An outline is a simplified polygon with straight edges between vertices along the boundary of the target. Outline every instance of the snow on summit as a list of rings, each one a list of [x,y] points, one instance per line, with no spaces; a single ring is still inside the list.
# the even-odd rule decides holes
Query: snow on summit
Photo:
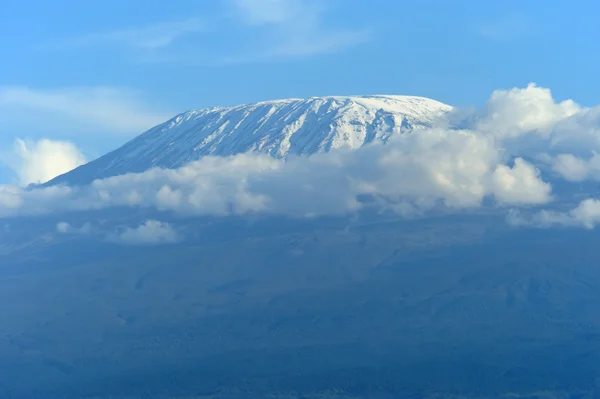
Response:
[[[218,107],[188,111],[147,131],[116,150],[53,180],[50,184],[64,183],[75,184],[89,183],[93,180],[128,173],[145,171],[153,167],[176,168],[207,155],[224,156],[249,152],[266,154],[279,159],[284,159],[291,155],[307,156],[313,154],[343,148],[355,149],[375,140],[386,141],[391,135],[406,133],[431,126],[439,118],[452,109],[450,105],[422,97],[381,95],[368,96],[348,96],[318,97],[268,101],[231,107]]]

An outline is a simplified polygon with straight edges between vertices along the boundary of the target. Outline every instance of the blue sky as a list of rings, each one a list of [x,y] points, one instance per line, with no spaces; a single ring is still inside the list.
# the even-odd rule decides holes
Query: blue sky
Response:
[[[426,96],[455,105],[480,105],[494,89],[526,86],[530,81],[552,89],[557,100],[572,98],[582,105],[596,105],[600,82],[596,79],[600,56],[595,46],[600,30],[596,21],[600,6],[596,1],[522,1],[426,0],[410,2],[391,0],[180,0],[175,4],[159,0],[47,1],[3,0],[0,11],[3,16],[0,35],[0,159],[5,159],[16,138],[67,140],[76,143],[91,160],[172,115],[189,109],[218,105],[230,105],[277,98],[353,94],[405,94]],[[13,174],[0,166],[0,183],[12,181]]]

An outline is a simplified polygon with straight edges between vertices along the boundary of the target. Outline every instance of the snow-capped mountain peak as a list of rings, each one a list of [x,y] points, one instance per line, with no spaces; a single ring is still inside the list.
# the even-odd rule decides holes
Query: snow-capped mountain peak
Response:
[[[118,149],[55,179],[51,183],[85,184],[95,179],[127,173],[144,171],[153,167],[176,168],[207,155],[224,156],[249,152],[268,154],[273,157],[283,159],[291,155],[308,155],[343,148],[355,149],[375,140],[387,141],[391,135],[407,133],[432,126],[435,121],[451,110],[451,106],[424,97],[381,95],[368,96],[340,96],[277,100],[230,107],[217,107],[187,111],[145,132]]]

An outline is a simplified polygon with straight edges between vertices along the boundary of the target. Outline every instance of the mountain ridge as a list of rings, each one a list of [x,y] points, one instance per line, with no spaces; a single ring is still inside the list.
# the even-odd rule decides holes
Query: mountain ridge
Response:
[[[453,107],[425,97],[392,95],[365,95],[361,96],[335,96],[281,99],[227,107],[216,107],[190,110],[175,116],[165,122],[150,129],[113,151],[72,171],[51,180],[45,185],[68,184],[87,184],[94,180],[129,173],[138,173],[155,167],[171,169],[179,167],[207,155],[226,156],[249,152],[269,155],[278,159],[285,159],[291,155],[307,156],[343,148],[355,149],[376,140],[386,142],[392,135],[410,133],[419,129],[431,127]]]

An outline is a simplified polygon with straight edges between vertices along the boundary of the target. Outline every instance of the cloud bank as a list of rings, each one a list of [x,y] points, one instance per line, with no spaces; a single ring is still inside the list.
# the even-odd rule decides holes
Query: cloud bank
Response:
[[[265,214],[274,213],[302,217],[349,214],[365,206],[358,198],[369,197],[371,206],[417,212],[440,206],[459,209],[479,207],[484,199],[489,197],[499,204],[544,204],[551,200],[551,187],[541,179],[539,171],[520,157],[511,164],[502,163],[502,156],[493,139],[470,132],[433,129],[410,135],[400,136],[385,144],[374,144],[355,151],[342,151],[316,155],[309,158],[294,158],[285,162],[261,155],[242,154],[230,157],[207,157],[176,170],[153,169],[143,173],[123,175],[95,181],[90,186],[78,187],[58,186],[29,190],[6,186],[0,191],[0,216],[27,215],[70,210],[79,211],[117,207],[146,207],[193,215]]]

